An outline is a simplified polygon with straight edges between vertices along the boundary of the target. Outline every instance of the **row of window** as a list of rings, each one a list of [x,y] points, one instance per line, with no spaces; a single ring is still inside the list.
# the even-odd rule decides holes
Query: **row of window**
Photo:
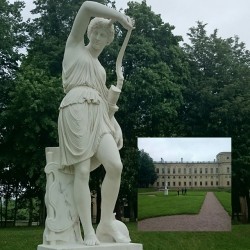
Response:
[[[192,182],[177,182],[173,181],[175,182],[168,182],[168,187],[174,187],[178,186],[180,187],[184,186],[184,187],[188,186],[190,187],[194,186],[194,187],[198,186],[198,183],[200,187],[203,186],[218,186],[219,184],[219,182],[218,181],[214,182],[213,181],[209,182],[208,181],[202,182],[203,181],[198,182],[194,181],[192,185]],[[158,188],[159,186],[160,188],[160,182],[157,182],[156,185]],[[165,187],[165,182],[162,182],[161,184],[162,184],[161,186],[164,187]],[[230,186],[230,181],[227,181],[227,186]]]
[[[193,172],[194,174],[198,174],[198,170],[200,174],[204,174],[202,173],[208,174],[209,172],[208,168],[204,168],[196,169],[198,168],[191,169],[193,168],[188,168],[188,172],[186,168],[183,168],[183,169],[183,174],[187,174],[187,172],[190,174],[192,174],[192,170],[194,170]],[[171,174],[171,169],[169,168],[168,167],[166,172],[169,174]],[[175,168],[172,169],[172,174],[176,174],[177,173]],[[213,174],[214,172],[214,168],[210,168],[210,174]],[[178,170],[178,174],[181,174],[182,173],[181,168],[176,169]],[[162,168],[161,171],[162,174],[165,174],[165,168]],[[215,168],[215,173],[217,174],[219,173],[219,169],[217,168]],[[227,167],[227,173],[230,173],[230,167]],[[160,169],[158,168],[156,168],[156,172],[159,173],[160,173]]]
[[[214,179],[214,178],[218,179],[219,177],[219,175],[215,176],[161,176],[162,179],[166,179],[164,178],[171,179],[179,179],[177,178],[181,179],[183,177],[185,179],[189,179],[187,178],[191,179],[193,178],[195,179],[199,178],[202,179],[206,178],[204,179]],[[223,177],[227,178],[231,178],[230,175],[223,175]]]

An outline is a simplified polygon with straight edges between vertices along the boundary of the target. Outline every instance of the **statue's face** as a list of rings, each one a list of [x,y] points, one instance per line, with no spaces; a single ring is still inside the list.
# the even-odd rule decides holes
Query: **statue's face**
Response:
[[[98,50],[102,50],[108,43],[108,35],[106,31],[100,28],[96,29],[94,29],[91,34],[89,38],[90,40],[90,45],[91,45],[93,49]]]

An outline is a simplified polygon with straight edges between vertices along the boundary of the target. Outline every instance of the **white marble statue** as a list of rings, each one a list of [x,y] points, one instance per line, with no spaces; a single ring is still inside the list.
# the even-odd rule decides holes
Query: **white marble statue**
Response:
[[[69,231],[72,236],[70,242],[76,242],[91,246],[97,245],[104,241],[111,241],[119,243],[130,243],[129,232],[124,224],[116,220],[113,213],[119,190],[122,170],[123,166],[120,157],[119,150],[123,146],[122,132],[120,127],[113,115],[117,108],[115,104],[118,98],[121,86],[113,87],[109,91],[106,86],[106,73],[98,58],[105,46],[109,45],[114,40],[114,31],[113,22],[118,21],[129,33],[133,28],[133,21],[128,16],[108,7],[92,1],[85,1],[78,12],[67,40],[64,55],[62,77],[64,90],[66,94],[61,103],[58,120],[59,148],[52,148],[51,152],[57,160],[47,160],[47,190],[46,195],[48,216],[46,222],[46,229],[44,233],[44,241],[46,245],[54,239],[53,244],[66,240]],[[101,219],[96,234],[92,225],[91,216],[91,198],[89,186],[89,173],[101,164],[105,167],[106,173],[101,189],[102,200],[101,205]],[[84,229],[84,238],[83,243],[80,233],[78,216]],[[84,35],[86,31],[89,41],[88,45],[84,45]],[[53,199],[57,199],[59,208],[55,208]],[[53,190],[57,190],[61,195],[53,195]],[[123,81],[121,75],[117,85]],[[59,180],[56,184],[55,179],[60,175]]]

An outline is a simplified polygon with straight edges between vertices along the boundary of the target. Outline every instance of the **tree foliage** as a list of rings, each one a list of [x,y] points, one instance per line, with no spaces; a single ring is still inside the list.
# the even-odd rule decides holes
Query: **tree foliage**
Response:
[[[185,106],[182,114],[187,136],[209,136],[232,137],[232,168],[233,194],[248,196],[246,194],[250,188],[249,175],[250,153],[250,119],[250,92],[249,88],[250,76],[250,52],[245,48],[245,44],[240,41],[238,37],[224,39],[218,36],[217,29],[209,36],[206,31],[206,24],[198,22],[196,27],[191,28],[189,33],[190,43],[185,45],[185,51],[189,60],[189,64],[191,79],[187,87],[183,93]]]
[[[149,155],[148,153],[144,152],[144,150],[140,150],[139,155],[139,161],[138,165],[139,171],[138,182],[138,186],[141,188],[147,188],[155,182],[157,178],[157,174],[156,174],[154,165],[153,160]]]

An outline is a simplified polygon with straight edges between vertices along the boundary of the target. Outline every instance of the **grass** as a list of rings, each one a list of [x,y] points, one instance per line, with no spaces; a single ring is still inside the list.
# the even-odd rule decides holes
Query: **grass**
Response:
[[[41,244],[42,240],[43,231],[44,229],[40,227],[16,227],[12,228],[0,228],[0,249],[3,250],[34,250],[36,249],[38,244]]]
[[[129,223],[128,226],[130,233],[133,242],[142,243],[143,245],[143,250],[201,250],[236,250],[249,250],[250,242],[250,225],[232,225],[232,232],[159,232],[138,232],[137,227],[135,223]],[[34,227],[30,228],[24,227],[18,227],[14,228],[0,228],[0,250],[35,250],[38,244],[41,244],[42,240],[43,228],[39,227]]]
[[[138,195],[138,214],[139,220],[155,217],[162,216],[170,215],[185,214],[198,214],[203,203],[205,197],[206,191],[188,191],[187,195],[181,195],[177,196],[177,192],[173,191],[170,191],[168,196],[164,196],[163,190],[162,192],[158,192],[140,193]]]
[[[231,217],[232,213],[231,200],[231,193],[229,192],[221,192],[217,191],[219,192],[214,192],[215,195],[221,204]]]

